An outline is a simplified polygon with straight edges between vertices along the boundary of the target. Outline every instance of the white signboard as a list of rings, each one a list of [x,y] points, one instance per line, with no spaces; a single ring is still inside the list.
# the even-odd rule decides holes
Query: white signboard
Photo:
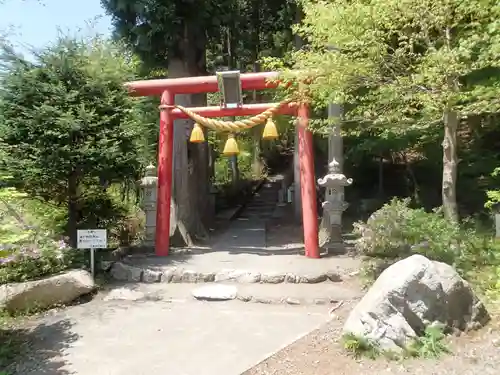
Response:
[[[107,233],[106,229],[93,229],[89,230],[77,230],[77,249],[102,249],[107,248]]]

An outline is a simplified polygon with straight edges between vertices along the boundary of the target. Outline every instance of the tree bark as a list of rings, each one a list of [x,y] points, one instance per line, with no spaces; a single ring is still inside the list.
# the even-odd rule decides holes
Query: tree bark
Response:
[[[175,223],[172,244],[179,246],[192,246],[199,239],[206,239],[208,235],[202,220],[204,214],[211,212],[208,208],[209,181],[208,148],[206,144],[190,144],[188,140],[193,124],[191,120],[176,120],[174,126],[174,152],[172,216]],[[184,36],[180,41],[178,47],[171,51],[168,68],[169,78],[174,78],[206,74],[205,62],[205,51],[206,43],[205,32],[193,21],[187,21],[184,28]],[[193,105],[202,106],[206,104],[206,94],[197,94],[195,95],[176,95],[176,104],[188,107]]]
[[[444,214],[447,219],[457,223],[459,218],[456,193],[457,171],[458,160],[457,151],[457,139],[458,117],[458,113],[449,109],[444,112],[444,138],[442,143],[443,151],[443,166],[442,189],[442,201]]]
[[[252,26],[253,34],[252,32],[253,50],[252,52],[253,68],[254,73],[260,71],[259,59],[260,47],[260,28],[261,22],[260,18],[261,0],[256,0],[252,2]],[[261,176],[264,168],[263,162],[261,158],[261,138],[262,126],[258,126],[253,128],[252,128],[250,132],[252,136],[252,171],[253,177],[258,178]],[[260,102],[261,95],[255,89],[253,92],[253,102],[255,103]]]
[[[382,155],[378,156],[378,188],[377,195],[381,200],[384,196],[384,160]]]
[[[412,196],[414,200],[418,205],[422,204],[420,197],[420,190],[419,186],[418,181],[411,165],[408,160],[407,156],[405,152],[402,152],[401,155],[402,160],[405,165],[408,177],[411,182],[411,186],[409,186],[409,192]]]

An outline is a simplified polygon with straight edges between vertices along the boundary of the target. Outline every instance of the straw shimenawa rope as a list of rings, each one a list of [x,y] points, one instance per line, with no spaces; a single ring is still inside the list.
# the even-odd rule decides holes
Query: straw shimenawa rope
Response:
[[[285,104],[290,102],[290,100],[285,100],[273,106],[259,114],[246,119],[235,121],[223,121],[204,117],[193,112],[189,109],[179,105],[159,105],[160,110],[168,108],[177,108],[185,114],[191,119],[197,123],[212,130],[232,132],[251,128],[261,124],[271,117]]]

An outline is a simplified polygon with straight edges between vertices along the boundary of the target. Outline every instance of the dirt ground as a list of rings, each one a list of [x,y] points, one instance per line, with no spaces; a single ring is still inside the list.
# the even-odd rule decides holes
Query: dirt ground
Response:
[[[447,338],[452,354],[444,356],[437,360],[425,359],[415,359],[399,361],[391,361],[384,359],[371,360],[366,358],[360,359],[353,358],[343,348],[341,342],[342,329],[343,323],[356,302],[355,301],[334,312],[332,320],[320,328],[314,331],[242,374],[243,375],[354,375],[391,373],[396,374],[455,375],[500,375],[500,315],[495,308],[489,308],[493,316],[491,323],[480,331]],[[294,224],[272,224],[268,233],[268,245],[273,246],[281,245],[282,241],[302,242],[301,230]]]
[[[229,365],[239,359],[250,361],[249,352],[259,349],[266,341],[269,349],[279,347],[278,343],[272,344],[267,337],[278,337],[278,327],[288,333],[290,325],[297,326],[303,317],[309,324],[309,315],[328,306],[267,306],[247,305],[231,302],[224,305],[165,303],[149,301],[125,304],[111,309],[107,306],[98,307],[102,303],[96,299],[90,303],[54,313],[53,322],[36,326],[35,331],[39,347],[34,346],[31,351],[37,360],[20,362],[17,375],[96,374],[167,373],[175,361],[180,362],[173,374],[187,373],[233,375],[238,371]],[[352,300],[330,313],[330,321],[246,371],[241,375],[356,375],[371,374],[472,375],[500,375],[500,315],[498,309],[490,308],[493,316],[492,322],[480,331],[446,339],[453,353],[437,360],[419,359],[399,361],[356,359],[346,353],[341,344],[342,326],[357,300]],[[266,242],[268,246],[281,250],[299,251],[302,240],[301,227],[291,223],[281,222],[268,226]],[[157,351],[159,356],[169,353],[164,359],[165,364],[162,368],[147,369],[137,353],[146,349]],[[144,322],[138,329],[138,337],[123,336],[126,331],[119,327],[134,327],[137,320]],[[343,285],[357,289],[359,285],[354,278]],[[103,361],[102,353],[113,353],[106,365]],[[189,344],[182,348],[181,331],[183,331]],[[196,352],[201,357],[196,360],[191,351],[199,344]],[[243,344],[235,345],[235,335],[241,337]],[[233,351],[225,357],[221,355],[228,347]],[[266,356],[261,355],[247,366],[250,366]],[[67,370],[68,362],[73,362],[73,371]],[[185,325],[179,325],[179,317],[184,317]],[[47,336],[54,337],[53,343],[49,345]],[[39,360],[38,355],[44,356],[51,360]],[[216,363],[224,360],[223,366],[215,367]],[[196,364],[201,365],[204,370],[194,368]],[[324,317],[321,313],[318,318],[324,323]],[[129,355],[124,355],[125,350],[129,350]],[[288,315],[282,315],[285,308]],[[245,332],[238,332],[244,326]],[[189,373],[187,366],[193,367]],[[213,338],[207,335],[213,332]],[[353,257],[352,264],[357,264]],[[250,324],[255,319],[255,326]],[[177,350],[177,356],[172,354]],[[120,369],[114,368],[120,364]],[[64,314],[63,320],[59,315]]]
[[[498,375],[500,370],[500,331],[495,323],[478,332],[460,337],[449,338],[449,345],[453,353],[438,360],[420,359],[397,361],[361,359],[356,359],[348,355],[343,349],[340,342],[342,323],[349,311],[348,305],[335,319],[262,362],[242,375],[347,375],[391,373],[396,374],[456,375]]]

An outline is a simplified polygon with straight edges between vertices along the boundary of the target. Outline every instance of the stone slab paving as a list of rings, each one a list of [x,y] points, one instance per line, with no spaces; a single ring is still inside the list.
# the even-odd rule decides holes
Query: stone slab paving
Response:
[[[325,305],[336,304],[341,301],[349,301],[356,300],[362,297],[363,293],[358,282],[353,280],[348,283],[322,283],[310,285],[302,284],[281,284],[277,285],[267,284],[220,284],[216,283],[208,284],[119,284],[104,293],[104,300],[156,300],[180,302],[191,302],[200,290],[209,291],[213,285],[215,291],[219,290],[216,286],[221,286],[223,293],[228,295],[227,299],[246,302],[268,304],[311,305]]]
[[[265,220],[259,217],[245,218],[240,217],[234,220],[226,231],[220,235],[212,247],[215,251],[220,250],[236,252],[254,249],[265,249],[266,245],[266,241]]]
[[[113,265],[110,272],[114,279],[122,281],[154,283],[159,282],[178,283],[211,282],[267,283],[315,283],[327,281],[340,281],[347,275],[358,270],[360,261],[349,256],[340,256],[318,259],[311,259],[299,254],[303,249],[303,244],[286,242],[294,242],[297,238],[283,238],[284,245],[268,247],[266,243],[266,223],[265,214],[272,214],[276,207],[278,182],[269,182],[264,184],[253,200],[247,205],[247,210],[255,210],[255,215],[243,216],[231,222],[228,228],[213,241],[210,247],[202,247],[173,251],[168,257],[142,256],[138,255],[130,256],[120,262]]]
[[[139,256],[130,257],[113,265],[110,272],[116,280],[138,282],[167,282],[171,283],[214,282],[265,283],[315,283],[327,281],[341,281],[353,274],[360,268],[360,259],[346,255],[317,259],[312,259],[296,254],[290,254],[285,250],[281,253],[268,254],[264,248],[261,253],[236,253],[229,251],[207,251],[203,253],[187,254],[173,254],[169,257]]]
[[[68,374],[89,375],[238,375],[329,320],[328,309],[324,306],[298,306],[246,304],[242,302],[197,302],[175,303],[163,301],[107,301],[97,299],[87,304],[68,308],[38,321],[44,326],[37,329],[28,358],[20,363],[15,371],[8,372],[13,375],[64,375]]]

